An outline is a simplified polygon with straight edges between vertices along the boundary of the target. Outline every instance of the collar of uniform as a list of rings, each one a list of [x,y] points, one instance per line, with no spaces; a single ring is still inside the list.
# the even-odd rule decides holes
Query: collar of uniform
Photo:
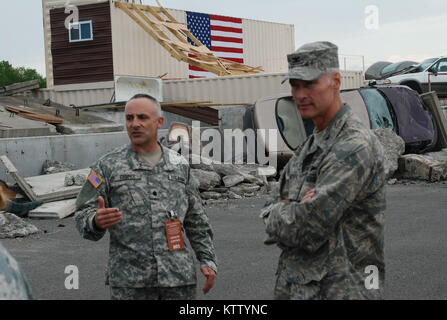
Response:
[[[162,146],[160,143],[160,146],[162,150],[162,155],[165,166],[167,171],[172,171],[176,168],[175,167],[171,161],[168,153],[173,151],[167,148],[168,147]]]
[[[315,139],[315,143],[322,149],[324,150],[331,146],[338,135],[340,131],[344,125],[348,117],[352,112],[352,111],[349,105],[345,104],[331,121],[328,126],[324,131],[323,135],[317,139]],[[314,129],[314,135],[317,133],[316,128]]]
[[[164,165],[166,171],[170,171],[174,170],[174,166],[172,164],[169,159],[169,150],[165,147],[158,143],[159,144],[162,151],[162,156],[163,162],[158,164],[153,168],[151,168],[139,158],[137,152],[133,149],[132,145],[129,144],[128,149],[128,159],[132,170],[152,170],[160,165]]]

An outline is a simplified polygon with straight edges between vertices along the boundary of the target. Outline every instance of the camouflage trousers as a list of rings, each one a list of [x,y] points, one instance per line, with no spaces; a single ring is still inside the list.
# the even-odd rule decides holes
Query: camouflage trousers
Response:
[[[196,285],[190,285],[192,286],[187,286],[167,288],[156,287],[144,288],[129,288],[111,287],[111,300],[196,300]]]
[[[377,290],[367,290],[364,285],[364,283],[345,274],[338,274],[328,275],[320,281],[310,281],[309,283],[303,284],[288,281],[288,279],[283,275],[279,274],[277,277],[274,293],[275,300],[379,300],[383,299],[383,289]]]

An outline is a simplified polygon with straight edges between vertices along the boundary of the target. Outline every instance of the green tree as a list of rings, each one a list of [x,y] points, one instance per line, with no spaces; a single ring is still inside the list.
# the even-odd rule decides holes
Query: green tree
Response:
[[[46,88],[46,78],[43,78],[35,69],[31,69],[23,67],[15,68],[7,61],[0,61],[0,87],[10,85],[16,83],[28,81],[38,79],[40,82],[40,88]]]

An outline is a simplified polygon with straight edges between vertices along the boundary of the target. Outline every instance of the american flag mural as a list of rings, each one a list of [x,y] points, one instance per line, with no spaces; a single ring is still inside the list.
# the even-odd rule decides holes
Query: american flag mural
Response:
[[[243,32],[242,19],[215,15],[211,15],[192,12],[187,12],[187,20],[188,28],[194,35],[201,42],[206,46],[218,57],[240,63],[244,63],[244,55]],[[195,78],[218,77],[215,74],[191,65],[189,67],[189,78]],[[188,39],[189,43],[194,44],[192,40]]]

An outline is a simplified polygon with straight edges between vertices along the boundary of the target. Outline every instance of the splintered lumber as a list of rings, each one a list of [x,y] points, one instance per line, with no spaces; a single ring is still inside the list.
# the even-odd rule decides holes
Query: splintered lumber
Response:
[[[114,5],[120,9],[133,20],[147,33],[165,49],[170,53],[172,57],[178,60],[213,73],[219,76],[244,75],[259,73],[263,71],[261,66],[253,67],[215,56],[213,52],[197,39],[185,24],[178,22],[166,9],[161,6],[157,7],[117,1]],[[191,40],[194,44],[190,44],[187,39]]]
[[[0,95],[5,95],[7,96],[19,93],[30,90],[39,89],[40,87],[40,81],[36,79],[37,80],[33,80],[20,83],[16,83],[8,86],[0,87]]]

